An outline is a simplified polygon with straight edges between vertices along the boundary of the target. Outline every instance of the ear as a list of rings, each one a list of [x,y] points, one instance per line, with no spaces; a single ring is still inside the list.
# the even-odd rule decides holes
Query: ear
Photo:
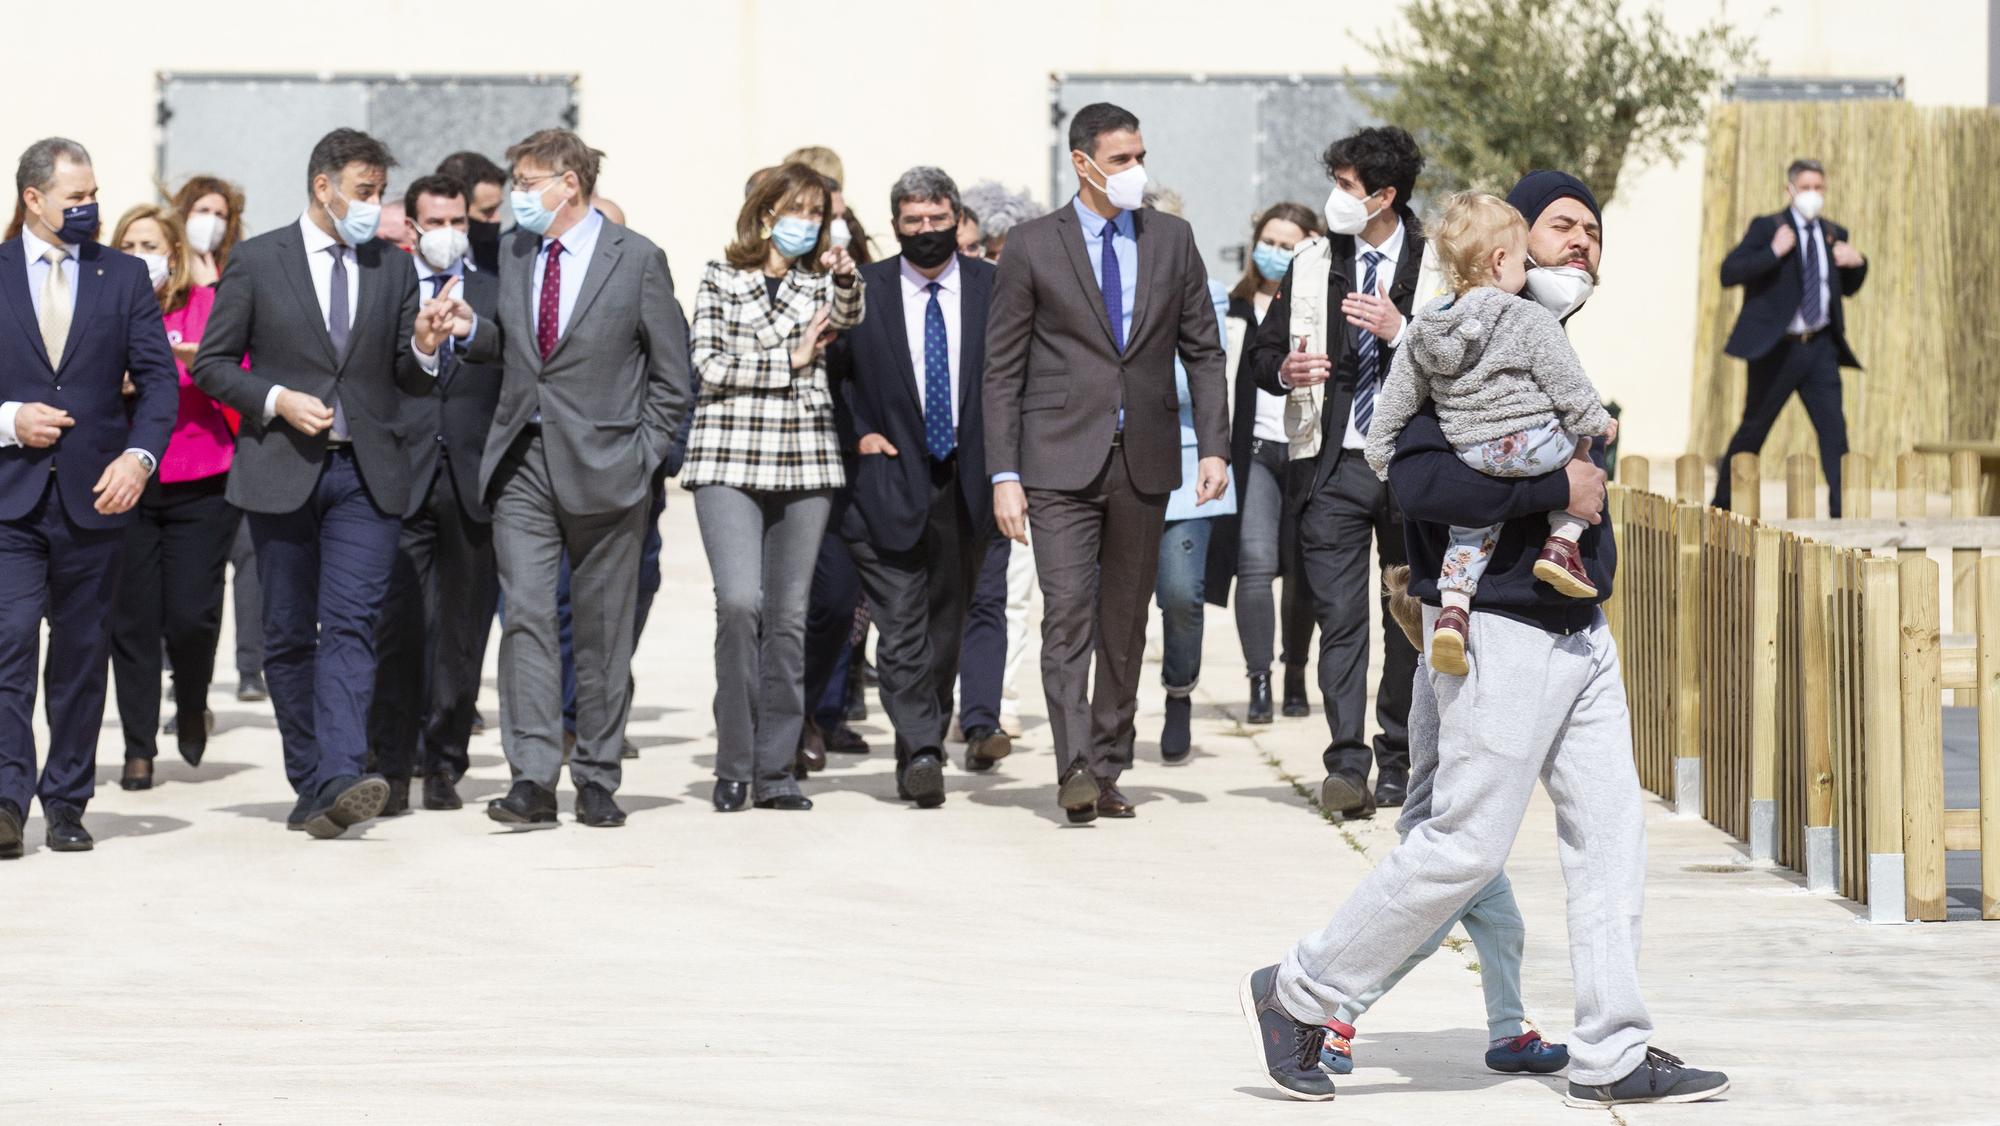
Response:
[[[1399,198],[1399,190],[1393,186],[1382,188],[1385,210],[1394,210]]]

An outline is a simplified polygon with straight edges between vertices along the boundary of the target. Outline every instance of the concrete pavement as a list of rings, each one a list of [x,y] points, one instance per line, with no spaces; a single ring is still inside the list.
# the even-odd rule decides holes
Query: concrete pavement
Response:
[[[1653,804],[1645,980],[1662,1046],[1734,1077],[1727,1103],[1604,1112],[1565,1110],[1555,1080],[1496,1076],[1479,1065],[1484,1023],[1471,952],[1440,951],[1367,1018],[1358,1068],[1331,1106],[1289,1104],[1260,1083],[1234,1001],[1237,978],[1316,926],[1394,840],[1389,820],[1332,828],[1298,794],[1318,782],[1321,716],[1243,729],[1241,664],[1230,614],[1211,610],[1193,762],[1171,769],[1157,761],[1160,696],[1153,673],[1141,708],[1141,763],[1128,777],[1137,820],[1062,826],[1038,691],[1022,750],[990,777],[950,772],[948,804],[922,813],[896,801],[881,711],[864,728],[878,752],[837,762],[805,787],[819,805],[809,814],[710,811],[712,598],[687,496],[676,491],[666,519],[666,583],[639,658],[625,829],[506,834],[477,809],[508,777],[495,734],[478,739],[463,813],[420,812],[326,843],[283,830],[291,802],[267,705],[238,705],[227,681],[211,697],[222,728],[199,772],[180,765],[166,739],[156,790],[118,791],[115,715],[106,728],[91,855],[48,854],[35,815],[28,858],[0,865],[0,977],[7,1000],[0,1063],[0,1123],[138,1123],[885,1122],[1832,1123],[2000,1122],[1988,1084],[2000,1046],[2000,932],[1978,922],[1872,929],[1844,902],[1807,895],[1789,875],[1744,869],[1736,842]],[[1531,1014],[1553,1040],[1568,1030],[1570,993],[1552,815],[1538,796],[1510,866],[1530,929],[1524,984]]]

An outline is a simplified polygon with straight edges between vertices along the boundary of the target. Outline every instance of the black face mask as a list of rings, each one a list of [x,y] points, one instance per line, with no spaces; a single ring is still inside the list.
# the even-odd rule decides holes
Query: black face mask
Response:
[[[501,226],[497,221],[482,221],[472,218],[468,223],[467,239],[475,265],[479,270],[487,272],[497,272],[498,267]]]
[[[914,265],[922,270],[939,266],[949,259],[958,249],[956,228],[928,231],[913,235],[897,234],[903,256]]]

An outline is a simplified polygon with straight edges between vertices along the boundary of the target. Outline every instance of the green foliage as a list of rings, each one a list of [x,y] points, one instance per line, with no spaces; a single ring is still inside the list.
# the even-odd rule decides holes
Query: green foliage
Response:
[[[1705,100],[1727,76],[1762,69],[1749,39],[1720,18],[1683,37],[1668,29],[1658,7],[1634,5],[1631,15],[1621,14],[1619,0],[1412,0],[1403,7],[1408,32],[1384,37],[1370,48],[1396,84],[1391,94],[1371,100],[1378,115],[1415,133],[1427,152],[1426,192],[1472,187],[1503,192],[1523,173],[1534,168],[1566,169],[1584,179],[1605,205],[1614,197],[1621,171],[1662,159],[1672,161],[1705,124]]]

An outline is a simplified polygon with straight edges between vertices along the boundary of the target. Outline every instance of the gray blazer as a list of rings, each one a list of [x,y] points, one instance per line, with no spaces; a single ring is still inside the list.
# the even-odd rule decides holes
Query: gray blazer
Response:
[[[1185,363],[1199,456],[1229,458],[1229,410],[1224,357],[1206,272],[1187,222],[1150,209],[1134,212],[1138,260],[1131,334],[1122,355],[1115,350],[1112,330],[1072,205],[1066,201],[1055,213],[1012,227],[999,266],[989,313],[984,398],[987,472],[1018,472],[1027,488],[1071,491],[1088,487],[1105,464],[1123,403],[1125,457],[1136,489],[1167,494],[1182,485],[1180,406],[1174,367],[1177,352]]]
[[[331,407],[337,397],[345,415],[362,480],[377,507],[398,517],[406,510],[412,486],[407,396],[429,396],[433,379],[417,364],[410,341],[420,304],[415,269],[408,254],[378,238],[355,248],[359,292],[346,357],[338,364],[308,268],[303,237],[295,222],[241,243],[232,253],[190,375],[201,390],[242,414],[242,422],[226,493],[229,503],[249,512],[280,514],[296,511],[307,502],[318,480],[327,448],[327,432],[308,437],[280,418],[264,423],[265,402],[274,384],[317,397]]]
[[[688,330],[664,253],[645,237],[605,218],[566,331],[545,363],[536,345],[536,295],[531,292],[534,263],[542,238],[518,228],[501,251],[498,316],[479,322],[464,357],[475,363],[500,363],[504,369],[501,393],[481,465],[480,491],[490,503],[498,466],[537,410],[541,411],[543,445],[558,502],[566,512],[595,515],[647,504],[652,475],[668,451],[693,399]]]

